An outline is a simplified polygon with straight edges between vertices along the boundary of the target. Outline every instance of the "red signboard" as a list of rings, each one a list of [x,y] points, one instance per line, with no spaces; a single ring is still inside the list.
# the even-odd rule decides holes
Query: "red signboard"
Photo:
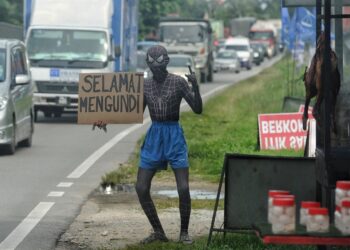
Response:
[[[260,150],[275,150],[292,149],[299,150],[305,147],[307,132],[303,130],[302,119],[302,113],[279,113],[275,114],[261,114],[258,116],[259,128]]]

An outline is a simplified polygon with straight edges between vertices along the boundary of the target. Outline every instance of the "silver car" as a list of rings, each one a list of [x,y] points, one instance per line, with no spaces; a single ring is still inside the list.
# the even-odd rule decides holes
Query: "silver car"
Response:
[[[29,65],[26,50],[24,44],[18,40],[14,40],[0,39],[0,147],[0,153],[14,154],[17,144],[23,146],[30,147],[32,143],[32,137],[34,129],[33,104],[33,85],[31,79]]]
[[[232,50],[220,50],[214,59],[214,72],[216,72],[226,70],[233,71],[237,73],[241,72],[240,71],[240,62],[237,54],[236,51]]]

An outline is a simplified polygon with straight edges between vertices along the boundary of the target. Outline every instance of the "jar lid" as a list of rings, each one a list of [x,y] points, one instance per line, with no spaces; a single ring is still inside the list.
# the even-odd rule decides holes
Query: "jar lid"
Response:
[[[293,206],[295,204],[295,200],[290,198],[274,198],[273,201],[273,205],[276,206]]]
[[[320,205],[321,207],[320,202],[310,201],[302,201],[301,203],[301,207],[304,208],[320,207]]]
[[[273,197],[274,195],[278,195],[289,194],[290,192],[286,190],[269,190],[268,195],[269,197]]]
[[[314,208],[309,208],[308,211],[309,214],[312,215],[328,215],[328,208],[324,208],[318,207],[319,208],[312,207]]]
[[[341,206],[343,207],[350,208],[350,199],[342,199],[341,202]]]
[[[278,194],[276,196],[275,194],[272,198],[274,199],[279,198],[286,198],[295,200],[295,195],[289,194]]]
[[[336,188],[345,189],[350,189],[350,181],[337,181],[336,184]]]

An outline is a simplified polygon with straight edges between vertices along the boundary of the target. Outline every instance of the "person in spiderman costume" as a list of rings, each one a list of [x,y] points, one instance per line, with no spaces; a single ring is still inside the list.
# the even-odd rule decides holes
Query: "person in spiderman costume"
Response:
[[[142,243],[148,243],[157,240],[164,241],[168,241],[158,216],[153,202],[150,195],[151,182],[157,170],[166,169],[169,162],[175,175],[179,200],[179,206],[181,221],[181,228],[179,241],[185,243],[192,243],[188,233],[188,229],[191,210],[191,201],[189,189],[189,172],[188,151],[183,131],[179,121],[179,117],[181,100],[184,98],[195,113],[202,114],[202,102],[195,74],[193,73],[185,76],[192,85],[192,90],[184,78],[170,73],[166,69],[169,59],[167,51],[164,47],[157,45],[148,49],[146,56],[146,62],[154,77],[145,80],[144,85],[144,110],[147,105],[148,107],[152,122],[141,148],[140,159],[140,163],[137,178],[136,189],[140,203],[149,221],[153,228],[153,233],[142,241]]]
[[[148,107],[152,123],[146,134],[144,141],[141,147],[140,160],[136,184],[135,188],[141,205],[154,231],[147,237],[141,241],[142,245],[155,241],[168,241],[150,194],[151,183],[153,178],[157,171],[165,169],[169,163],[175,175],[179,200],[179,206],[181,223],[181,227],[179,241],[185,244],[191,244],[192,240],[189,236],[188,231],[191,209],[191,200],[189,188],[189,172],[188,151],[182,127],[179,123],[180,105],[183,97],[194,112],[198,114],[202,114],[202,101],[195,74],[193,73],[186,75],[193,88],[191,88],[185,79],[178,75],[172,74],[167,71],[167,65],[169,61],[167,50],[161,46],[157,45],[148,49],[146,56],[146,61],[148,66],[153,74],[152,78],[145,79],[144,84],[144,110]],[[97,123],[98,128],[102,128],[105,124]]]

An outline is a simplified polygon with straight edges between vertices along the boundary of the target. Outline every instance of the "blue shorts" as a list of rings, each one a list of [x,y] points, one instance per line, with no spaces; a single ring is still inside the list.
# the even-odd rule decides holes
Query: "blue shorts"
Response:
[[[172,168],[188,168],[189,165],[188,160],[188,156],[187,145],[184,136],[183,130],[178,122],[153,122],[148,130],[144,141],[141,148],[140,159],[140,167],[146,169],[152,169],[159,170],[166,169],[169,162]]]

